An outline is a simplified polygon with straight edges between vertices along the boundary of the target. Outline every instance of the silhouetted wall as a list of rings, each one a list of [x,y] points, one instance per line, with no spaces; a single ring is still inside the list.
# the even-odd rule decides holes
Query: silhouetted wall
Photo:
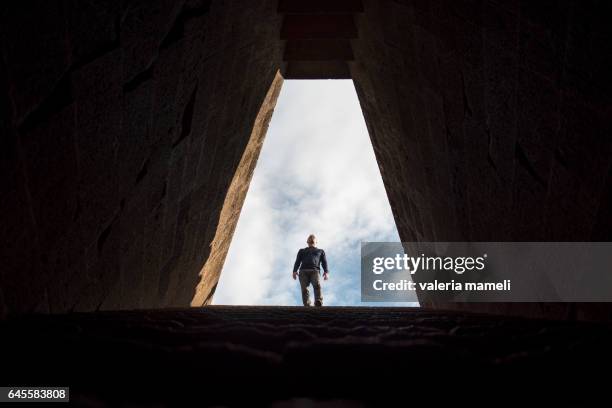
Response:
[[[146,1],[41,1],[9,2],[1,6],[2,56],[1,64],[2,154],[0,211],[2,215],[0,285],[0,307],[9,312],[85,310],[189,305],[201,271],[215,246],[215,235],[225,197],[258,117],[269,120],[274,103],[263,104],[277,74],[282,48],[277,38],[281,23],[274,2]],[[235,225],[239,213],[233,212],[222,227]],[[245,195],[235,197],[240,205]]]
[[[277,71],[283,66],[282,18],[275,1],[154,1],[91,1],[15,2],[0,6],[1,57],[0,64],[1,154],[0,311],[14,313],[200,305],[210,303],[282,81]],[[328,66],[338,78],[345,74],[345,58],[356,87],[401,240],[552,241],[609,240],[612,220],[610,93],[610,3],[603,1],[436,0],[363,0],[363,5],[343,2],[354,14],[354,24],[345,16],[319,19],[318,36],[328,35],[336,19],[344,24],[333,44],[320,53],[332,62],[301,62],[295,50],[315,56],[320,43],[303,41],[309,34],[308,18],[292,17],[293,29],[285,27],[283,35],[300,45],[287,56],[294,76],[323,75]],[[582,316],[576,305],[462,305],[435,305],[421,297],[423,305],[574,318]],[[303,12],[290,1],[284,1],[283,11]],[[330,2],[307,2],[321,13]]]
[[[388,1],[364,0],[365,13],[356,16],[360,39],[352,43],[356,61],[349,64],[402,241],[610,241],[612,137],[611,102],[612,82],[609,77],[612,58],[610,29],[611,3],[591,1]],[[533,316],[582,317],[585,308],[599,316],[602,305],[591,305],[551,304],[456,304],[434,305],[421,293],[420,300],[424,306],[524,313]],[[604,315],[611,318],[610,308],[605,307]]]

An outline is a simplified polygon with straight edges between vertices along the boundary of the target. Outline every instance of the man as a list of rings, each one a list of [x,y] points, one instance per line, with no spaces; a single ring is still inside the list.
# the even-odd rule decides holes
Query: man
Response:
[[[299,278],[304,306],[311,306],[310,300],[309,289],[310,283],[313,286],[315,295],[315,306],[322,306],[322,298],[320,280],[320,264],[322,264],[324,271],[323,278],[327,281],[329,272],[325,252],[321,249],[316,247],[317,240],[314,234],[310,234],[307,239],[308,247],[299,250],[297,255],[293,270],[293,279],[295,280],[298,275],[298,267],[299,269]]]

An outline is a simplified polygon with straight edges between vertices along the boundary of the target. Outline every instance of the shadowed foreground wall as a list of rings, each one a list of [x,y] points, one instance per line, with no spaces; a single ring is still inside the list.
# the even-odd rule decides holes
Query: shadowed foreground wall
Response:
[[[269,120],[278,92],[263,103],[277,74],[281,50],[277,37],[280,22],[274,1],[252,2],[169,1],[113,2],[50,1],[46,2],[12,2],[1,6],[1,152],[2,156],[0,210],[2,216],[0,286],[0,309],[6,312],[88,310],[189,305],[199,278],[198,274],[213,250],[215,257],[223,259],[228,248],[217,242],[230,239],[239,213],[235,210],[223,220],[226,236],[215,235],[228,187],[234,177],[258,117],[257,127],[266,129],[262,121]],[[240,207],[245,194],[236,194],[234,206]],[[252,150],[248,161],[258,157],[258,150]]]
[[[0,62],[1,156],[0,311],[13,313],[200,305],[210,303],[282,81],[278,71],[285,57],[288,77],[353,77],[401,240],[568,241],[610,240],[612,217],[610,99],[610,4],[603,1],[436,0],[311,2],[277,1],[160,1],[82,2],[76,1],[22,2],[0,6],[1,57]],[[478,305],[442,305],[421,297],[422,305],[580,318],[576,305]],[[283,39],[294,41],[287,51]]]
[[[556,1],[365,1],[365,13],[356,16],[360,40],[353,42],[355,58],[350,67],[399,232],[402,241],[608,241],[611,237],[611,195],[612,131],[610,26],[611,6],[608,2]],[[562,317],[581,317],[581,313],[612,319],[609,306],[558,304],[433,304],[421,294],[420,305]]]

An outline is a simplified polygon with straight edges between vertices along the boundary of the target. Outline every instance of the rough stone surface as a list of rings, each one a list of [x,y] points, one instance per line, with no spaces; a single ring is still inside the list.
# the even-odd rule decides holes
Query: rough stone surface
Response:
[[[0,6],[0,212],[3,221],[0,236],[0,315],[39,312],[88,311],[210,304],[281,82],[277,72],[285,65],[302,67],[302,75],[331,75],[332,67],[353,78],[401,240],[550,241],[609,241],[612,229],[611,126],[612,107],[610,3],[606,2],[567,0],[552,2],[509,0],[407,0],[316,2],[249,2],[213,0],[90,2],[57,0],[39,3],[13,2]],[[562,318],[611,319],[608,305],[470,305],[451,307]],[[285,50],[282,27],[292,35],[293,46]],[[327,41],[327,47],[314,54],[312,45]],[[436,304],[421,296],[423,306],[450,307]],[[329,21],[345,21],[336,31]]]
[[[0,286],[0,310],[4,313],[49,312],[189,305],[203,266],[215,263],[209,279],[217,280],[282,81],[278,74],[283,49],[278,37],[281,22],[274,0],[245,6],[240,2],[190,1],[65,2],[51,1],[32,7],[19,2],[1,6],[1,56],[2,159],[0,209],[2,216]]]
[[[12,384],[70,384],[72,403],[83,406],[178,406],[180,401],[189,401],[189,406],[340,406],[394,406],[398,401],[435,403],[484,402],[499,401],[500,405],[524,402],[559,403],[582,406],[608,388],[596,389],[594,380],[586,390],[582,384],[603,374],[612,361],[612,329],[609,325],[489,316],[465,313],[398,308],[338,307],[232,307],[209,306],[202,308],[107,312],[28,316],[0,323],[0,354],[4,373],[11,373]]]
[[[351,41],[355,58],[349,64],[401,241],[610,241],[611,235],[609,216],[612,155],[610,78],[607,72],[612,68],[612,58],[603,38],[612,39],[612,30],[606,19],[612,10],[608,3],[569,1],[544,2],[534,1],[364,1],[365,12],[355,15],[360,39]],[[606,308],[605,319],[611,318],[609,306],[568,305],[435,305],[421,294],[420,301],[425,305],[564,317],[592,315],[598,307]]]
[[[191,306],[203,306],[211,303],[233,235],[248,189],[267,130],[283,82],[283,78],[278,71],[276,76],[263,102],[254,124],[251,136],[226,194],[209,256],[200,274],[201,279],[196,288],[195,295],[191,302]]]

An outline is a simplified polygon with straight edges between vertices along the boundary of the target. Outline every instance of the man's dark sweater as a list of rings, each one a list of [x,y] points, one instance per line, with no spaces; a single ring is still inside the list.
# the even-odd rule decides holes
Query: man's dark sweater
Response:
[[[322,263],[323,268],[326,273],[328,272],[328,267],[326,257],[324,250],[314,247],[310,247],[303,248],[298,251],[296,259],[293,270],[294,272],[298,272],[298,267],[301,269],[312,269],[316,270],[320,272],[320,264]]]

